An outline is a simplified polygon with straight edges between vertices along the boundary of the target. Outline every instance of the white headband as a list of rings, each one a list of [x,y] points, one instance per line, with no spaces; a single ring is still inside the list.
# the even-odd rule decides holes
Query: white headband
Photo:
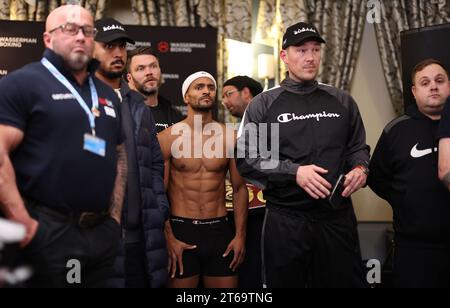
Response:
[[[217,83],[214,77],[210,74],[206,72],[202,71],[200,71],[189,76],[184,82],[182,88],[182,92],[183,98],[184,98],[191,84],[197,79],[205,77],[210,79],[213,81],[216,88],[217,90]]]

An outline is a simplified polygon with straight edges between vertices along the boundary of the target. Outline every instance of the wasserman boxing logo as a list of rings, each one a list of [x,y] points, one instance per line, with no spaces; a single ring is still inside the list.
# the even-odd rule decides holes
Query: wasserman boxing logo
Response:
[[[294,121],[301,121],[315,119],[318,123],[323,118],[340,118],[341,116],[340,114],[332,113],[328,113],[324,111],[322,113],[310,114],[297,116],[295,113],[285,113],[278,116],[277,120],[281,123],[288,123]]]
[[[171,42],[170,45],[170,52],[175,53],[192,53],[194,49],[206,49],[206,47],[207,47],[205,43],[201,43],[181,42]]]
[[[23,45],[28,44],[37,44],[38,39],[37,38],[17,37],[0,37],[0,48],[22,48]]]

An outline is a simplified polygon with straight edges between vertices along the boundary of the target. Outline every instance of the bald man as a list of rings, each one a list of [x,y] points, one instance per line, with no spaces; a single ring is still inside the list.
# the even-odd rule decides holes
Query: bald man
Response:
[[[196,288],[201,278],[206,288],[234,288],[238,287],[237,268],[243,261],[245,252],[246,225],[248,202],[248,193],[245,183],[237,171],[235,160],[231,158],[233,153],[235,135],[232,127],[228,129],[223,125],[213,120],[212,112],[215,102],[217,87],[214,77],[204,71],[189,76],[183,84],[183,98],[188,107],[188,115],[185,120],[167,129],[158,135],[165,161],[165,181],[169,196],[171,217],[170,221],[166,223],[166,235],[169,253],[169,269],[172,276],[170,288]],[[235,232],[228,222],[225,201],[225,179],[228,171],[230,171],[234,194]]]
[[[22,224],[26,227],[27,235],[22,244],[25,259],[33,267],[35,274],[30,283],[30,287],[105,287],[114,275],[112,268],[120,235],[120,222],[127,168],[120,118],[120,114],[116,108],[118,98],[114,91],[95,77],[96,64],[92,61],[95,31],[92,17],[88,11],[78,6],[62,6],[51,13],[47,19],[44,40],[46,48],[42,61],[31,64],[7,76],[0,81],[0,182],[0,208],[7,218]]]

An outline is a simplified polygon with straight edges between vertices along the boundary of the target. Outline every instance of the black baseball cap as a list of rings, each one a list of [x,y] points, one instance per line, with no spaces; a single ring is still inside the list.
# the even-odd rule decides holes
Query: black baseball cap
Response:
[[[283,37],[283,41],[282,48],[284,50],[291,46],[298,46],[307,41],[316,41],[322,43],[326,43],[324,39],[320,36],[319,32],[315,26],[311,24],[301,22],[288,28],[286,32]]]
[[[135,42],[127,33],[123,24],[112,18],[103,18],[95,22],[95,27],[98,31],[97,36],[96,34],[95,41],[106,43],[110,43],[117,40],[122,39],[132,44],[135,44]]]

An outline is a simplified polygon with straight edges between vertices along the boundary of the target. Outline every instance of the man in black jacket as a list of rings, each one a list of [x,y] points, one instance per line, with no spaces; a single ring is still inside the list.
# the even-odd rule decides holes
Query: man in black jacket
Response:
[[[263,279],[267,287],[350,287],[362,285],[362,265],[354,211],[349,197],[365,185],[370,150],[365,141],[365,130],[356,104],[350,95],[338,89],[320,84],[316,80],[321,58],[321,44],[325,42],[313,25],[299,23],[289,28],[284,36],[281,57],[289,71],[288,76],[279,87],[261,94],[254,99],[246,111],[239,134],[238,145],[238,168],[242,176],[250,182],[264,189],[264,195],[267,201],[267,209],[263,231],[262,247],[263,255]],[[333,195],[333,188],[337,182],[342,184]],[[266,130],[267,124],[271,131],[264,137]],[[341,175],[346,178],[340,183]]]
[[[439,136],[440,140],[439,149],[439,170],[440,178],[448,189],[450,192],[450,97],[447,101],[442,118],[440,126]]]
[[[161,69],[158,57],[150,47],[141,47],[129,52],[128,57],[128,74],[127,76],[130,88],[142,94],[145,98],[145,102],[150,108],[155,120],[158,134],[173,125],[183,120],[184,116],[179,111],[173,107],[171,102],[159,95],[159,89],[163,82]]]
[[[101,62],[96,76],[115,90],[121,102],[122,123],[126,137],[126,146],[128,161],[128,181],[124,204],[124,209],[122,225],[122,239],[125,246],[115,265],[118,271],[125,279],[125,287],[130,288],[164,287],[168,279],[167,266],[168,259],[163,231],[164,222],[168,217],[168,201],[164,191],[163,175],[164,169],[162,154],[156,136],[156,128],[151,112],[146,106],[142,95],[130,89],[122,77],[126,69],[127,53],[126,48],[127,42],[134,44],[133,40],[128,36],[122,24],[112,18],[105,18],[96,22],[96,27],[99,31],[96,37],[94,57]],[[108,102],[100,102],[107,111]],[[123,286],[122,281],[117,281],[115,286]]]
[[[417,104],[409,107],[405,115],[388,124],[381,136],[373,156],[370,167],[369,186],[381,197],[390,203],[394,212],[395,241],[394,280],[394,287],[450,287],[450,194],[438,179],[438,153],[437,135],[439,122],[445,101],[450,93],[450,86],[447,72],[442,64],[432,59],[419,63],[413,70],[413,91]]]

